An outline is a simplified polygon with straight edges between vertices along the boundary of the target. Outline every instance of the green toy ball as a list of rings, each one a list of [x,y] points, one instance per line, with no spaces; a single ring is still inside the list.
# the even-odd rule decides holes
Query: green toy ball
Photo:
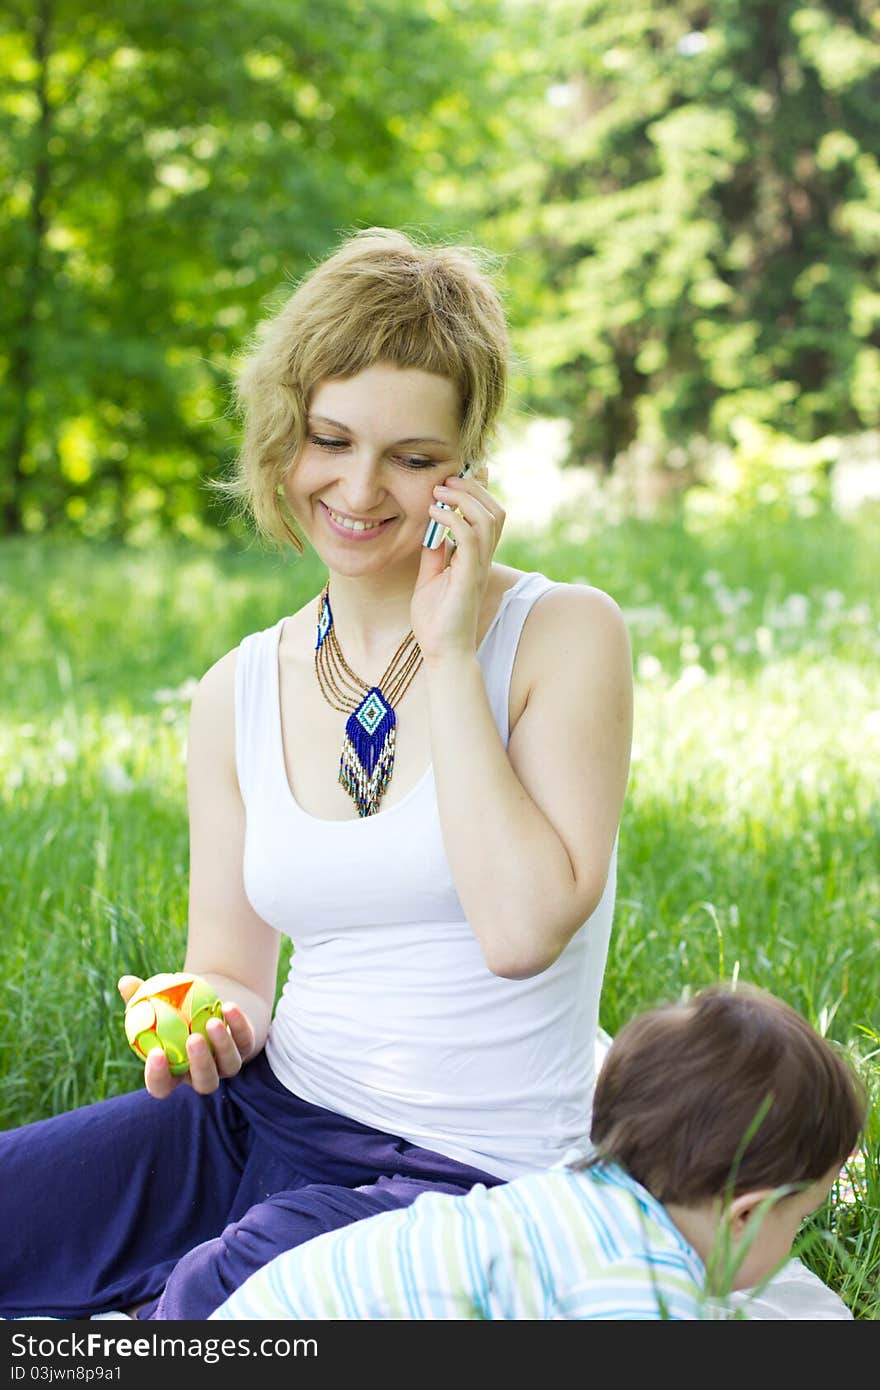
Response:
[[[183,972],[157,974],[144,981],[126,1003],[124,1020],[125,1032],[129,1044],[140,1060],[145,1061],[149,1051],[158,1046],[163,1048],[173,1074],[180,1075],[190,1070],[185,1044],[190,1034],[198,1032],[207,1038],[206,1026],[210,1018],[224,1019],[221,1000],[212,986],[198,976]]]

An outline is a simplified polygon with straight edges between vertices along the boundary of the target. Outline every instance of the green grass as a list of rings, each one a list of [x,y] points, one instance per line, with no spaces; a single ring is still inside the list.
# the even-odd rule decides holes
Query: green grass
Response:
[[[612,1034],[635,1010],[736,974],[772,989],[857,1056],[872,1086],[873,1106],[862,1165],[851,1193],[837,1192],[805,1233],[803,1256],[863,1320],[880,1317],[880,1004],[878,952],[880,933],[880,633],[876,586],[877,522],[867,513],[856,522],[825,515],[772,523],[755,515],[710,532],[672,516],[652,522],[558,522],[538,539],[504,538],[497,559],[560,579],[593,582],[615,596],[628,618],[637,677],[633,772],[621,826],[617,911],[602,1004],[602,1023]],[[183,753],[191,682],[244,635],[298,608],[321,584],[321,571],[313,557],[279,559],[260,550],[124,549],[30,540],[0,545],[0,903],[0,1125],[19,1124],[139,1085],[140,1067],[125,1045],[115,979],[125,970],[143,974],[180,965],[185,930],[187,841]]]

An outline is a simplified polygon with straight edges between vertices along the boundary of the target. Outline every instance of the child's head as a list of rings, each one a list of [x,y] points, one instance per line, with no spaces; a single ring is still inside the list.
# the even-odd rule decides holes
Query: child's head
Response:
[[[750,1287],[786,1257],[801,1219],[823,1201],[841,1166],[856,1145],[866,1114],[866,1094],[857,1074],[837,1047],[820,1036],[797,1011],[767,992],[741,983],[708,987],[687,1003],[661,1006],[634,1018],[619,1032],[602,1067],[595,1093],[591,1135],[596,1157],[616,1160],[667,1208],[701,1253],[702,1224],[695,1227],[687,1213],[717,1211],[722,1200],[735,1237],[743,1233],[755,1214],[765,1211],[760,1230],[738,1270],[735,1287]]]
[[[285,513],[281,488],[285,473],[295,463],[306,440],[309,400],[321,382],[350,378],[377,364],[416,369],[452,380],[460,403],[459,456],[477,466],[483,459],[506,394],[510,343],[501,300],[489,274],[487,252],[472,247],[423,244],[399,231],[375,227],[350,236],[305,278],[280,309],[258,327],[252,349],[241,362],[235,390],[244,425],[236,476],[225,488],[243,503],[264,535],[304,550]]]

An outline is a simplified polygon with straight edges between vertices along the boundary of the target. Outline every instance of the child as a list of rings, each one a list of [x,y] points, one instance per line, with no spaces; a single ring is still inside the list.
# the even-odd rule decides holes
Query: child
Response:
[[[614,1040],[597,1083],[591,1131],[592,1156],[489,1188],[479,1183],[466,1195],[424,1194],[407,1209],[386,1213],[332,1232],[277,1257],[249,1279],[210,1316],[216,1319],[695,1319],[711,1315],[705,1298],[759,1285],[784,1263],[802,1220],[821,1205],[856,1143],[866,1115],[865,1089],[842,1055],[793,1009],[765,991],[741,983],[708,987],[687,1003],[657,1007],[633,1019]]]

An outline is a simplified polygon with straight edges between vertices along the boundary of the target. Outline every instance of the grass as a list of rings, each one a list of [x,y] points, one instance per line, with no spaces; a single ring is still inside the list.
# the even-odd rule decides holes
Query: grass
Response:
[[[539,537],[506,536],[496,558],[506,563],[600,586],[617,598],[629,621],[636,677],[636,720],[632,773],[621,829],[616,920],[603,996],[602,1023],[612,1034],[635,1010],[736,974],[772,989],[857,1057],[872,1087],[873,1105],[863,1156],[803,1235],[803,1259],[865,1320],[880,1317],[880,995],[878,991],[880,772],[880,638],[876,589],[877,515],[845,520],[830,514],[776,521],[755,514],[713,530],[675,515],[649,522],[560,519]],[[142,551],[30,539],[0,545],[0,637],[6,657],[0,676],[0,970],[0,1124],[9,1127],[135,1087],[141,1070],[125,1044],[115,980],[124,971],[146,974],[181,963],[186,913],[187,837],[183,757],[192,682],[244,635],[297,608],[319,589],[322,573],[314,558],[280,560],[256,548],[208,551],[171,546]]]

